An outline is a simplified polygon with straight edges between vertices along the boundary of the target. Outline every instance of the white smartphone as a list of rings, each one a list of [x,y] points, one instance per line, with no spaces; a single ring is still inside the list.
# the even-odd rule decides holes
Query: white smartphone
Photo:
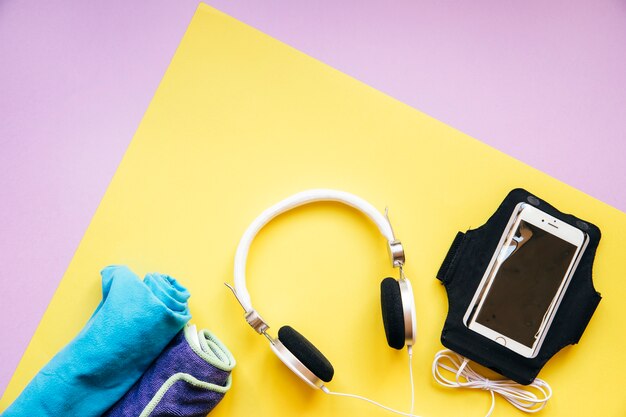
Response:
[[[527,358],[536,357],[554,316],[588,241],[586,233],[526,203],[521,203],[516,206],[498,246],[464,317],[464,322],[468,328]]]

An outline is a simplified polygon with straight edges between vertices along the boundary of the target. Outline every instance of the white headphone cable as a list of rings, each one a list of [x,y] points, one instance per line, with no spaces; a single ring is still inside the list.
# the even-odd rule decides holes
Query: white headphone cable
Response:
[[[353,398],[365,401],[382,408],[393,413],[409,417],[420,417],[415,415],[399,411],[383,405],[373,400],[358,395],[345,393],[335,392],[329,390],[326,386],[321,386],[321,390],[327,394],[332,395],[344,397]]]
[[[414,404],[415,396],[414,381],[412,367],[412,360],[413,354],[412,349],[412,345],[407,345],[408,357],[409,373],[410,377],[411,397],[411,401],[410,414],[412,415],[414,412]]]
[[[411,406],[410,413],[407,413],[399,411],[383,405],[375,401],[359,395],[344,393],[330,391],[326,386],[322,386],[321,389],[326,394],[357,399],[365,401],[382,408],[393,413],[409,417],[420,417],[413,414],[414,410],[414,384],[412,368],[412,346],[408,345],[407,347],[409,359],[409,371],[411,386]]]
[[[529,413],[535,413],[543,409],[552,395],[552,390],[548,383],[536,377],[531,385],[525,386],[508,379],[491,380],[477,373],[469,364],[469,359],[449,350],[441,350],[435,356],[432,369],[433,376],[438,383],[444,386],[452,388],[459,388],[482,389],[490,392],[492,399],[491,407],[485,417],[491,416],[495,406],[495,393],[500,395],[519,410]],[[410,368],[410,374],[412,391],[411,412],[407,413],[399,411],[383,405],[373,400],[357,395],[330,391],[325,385],[320,389],[326,394],[358,399],[375,405],[393,413],[409,417],[420,417],[413,414],[414,396],[412,371]],[[449,379],[441,373],[444,370],[456,375],[454,380]],[[409,348],[409,363],[411,363],[412,352]],[[541,395],[538,395],[529,388],[536,390]],[[447,360],[449,364],[444,363]]]
[[[470,367],[468,359],[450,350],[445,349],[438,352],[435,356],[432,367],[432,375],[438,383],[449,388],[459,388],[482,389],[490,392],[492,399],[491,407],[485,417],[491,416],[495,406],[495,393],[500,395],[519,410],[529,413],[534,413],[543,409],[552,395],[552,390],[548,383],[536,377],[530,385],[525,386],[508,379],[491,380],[481,375]],[[441,373],[443,369],[455,375],[455,380],[449,379]]]

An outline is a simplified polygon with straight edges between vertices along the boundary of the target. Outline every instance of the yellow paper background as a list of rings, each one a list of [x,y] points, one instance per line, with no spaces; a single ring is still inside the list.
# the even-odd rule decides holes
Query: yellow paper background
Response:
[[[595,284],[604,297],[580,344],[561,351],[539,374],[554,388],[554,396],[541,416],[625,415],[626,402],[620,382],[626,368],[621,355],[626,339],[624,330],[626,262],[626,215],[491,148],[207,6],[201,4],[1,402],[0,409],[5,409],[30,379],[82,327],[100,300],[99,269],[110,263],[127,264],[139,274],[160,270],[179,278],[192,292],[190,303],[194,324],[211,329],[229,346],[238,361],[232,390],[211,414],[215,416],[274,416],[387,415],[384,411],[350,399],[330,398],[299,381],[272,354],[265,339],[252,331],[243,320],[241,308],[222,283],[232,280],[234,250],[245,228],[263,209],[295,192],[314,187],[337,188],[357,194],[383,210],[387,205],[396,231],[407,249],[407,273],[412,281],[417,309],[418,337],[414,355],[416,413],[425,416],[483,416],[491,403],[487,392],[444,389],[434,383],[430,371],[433,356],[441,347],[439,338],[447,310],[447,297],[435,274],[457,230],[482,225],[511,188],[524,187],[562,209],[598,224],[603,234],[594,269]],[[290,324],[315,343],[331,359],[336,371],[329,388],[369,396],[390,406],[407,411],[410,402],[406,354],[386,347],[379,305],[379,280],[391,273],[383,239],[362,214],[341,205],[323,203],[298,209],[269,224],[255,241],[248,263],[249,289],[256,307],[271,324],[274,334],[281,325]],[[523,415],[498,398],[495,415]]]

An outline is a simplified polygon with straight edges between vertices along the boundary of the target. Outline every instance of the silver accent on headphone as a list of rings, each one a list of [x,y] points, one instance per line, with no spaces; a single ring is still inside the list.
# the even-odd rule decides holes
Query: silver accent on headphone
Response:
[[[256,310],[251,310],[245,314],[245,318],[248,323],[257,333],[266,335],[264,334],[269,327],[269,325],[267,324]]]
[[[393,238],[394,239],[388,242],[388,253],[392,261],[393,267],[401,268],[405,262],[405,254],[401,241],[395,238],[395,233],[391,224],[388,213],[389,211],[387,206],[385,209],[385,217],[390,227]]]
[[[231,291],[235,297],[246,313],[245,318],[247,322],[256,332],[265,336],[271,342],[274,340],[266,332],[269,328],[269,326],[260,315],[257,311],[253,309],[249,311],[247,311],[238,296],[235,289],[228,283],[224,283]]]
[[[388,243],[388,250],[390,258],[391,258],[393,267],[403,267],[405,260],[405,255],[403,247],[399,240],[395,240]]]
[[[405,275],[402,267],[400,267],[400,278],[398,281],[402,303],[404,324],[405,342],[408,346],[414,345],[416,341],[416,323],[414,314],[415,310],[412,288],[410,282]]]

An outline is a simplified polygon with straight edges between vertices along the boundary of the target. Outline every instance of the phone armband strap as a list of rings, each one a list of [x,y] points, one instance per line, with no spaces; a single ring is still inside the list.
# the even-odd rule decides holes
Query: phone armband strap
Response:
[[[549,204],[523,189],[516,189],[511,191],[486,223],[479,228],[457,233],[449,250],[438,272],[437,277],[445,287],[448,298],[449,308],[441,337],[442,345],[521,384],[530,384],[548,360],[565,346],[578,343],[601,299],[601,294],[594,289],[592,278],[592,268],[595,255],[601,236],[599,228],[574,216],[562,213]],[[572,277],[537,356],[533,358],[526,358],[467,328],[463,321],[464,316],[490,262],[492,256],[515,208],[521,202],[528,203],[564,222],[568,223],[588,233],[589,241],[578,266]]]

